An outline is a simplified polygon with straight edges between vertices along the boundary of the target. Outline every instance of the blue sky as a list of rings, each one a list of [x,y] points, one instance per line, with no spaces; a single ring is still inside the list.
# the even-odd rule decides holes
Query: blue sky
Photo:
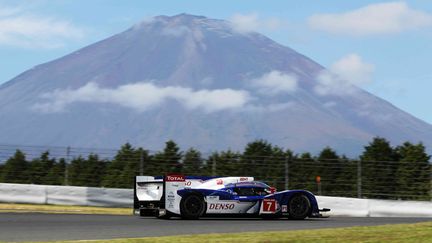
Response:
[[[390,102],[402,109],[432,124],[432,113],[429,107],[432,76],[431,62],[432,50],[432,4],[428,1],[309,1],[286,1],[282,0],[266,1],[236,0],[216,1],[188,0],[176,1],[81,0],[50,0],[8,1],[0,0],[0,84],[5,82],[34,66],[62,56],[87,45],[122,31],[142,20],[159,15],[175,15],[181,13],[186,13],[233,21],[243,28],[260,32],[280,43],[290,47],[334,71],[353,77],[353,83]]]

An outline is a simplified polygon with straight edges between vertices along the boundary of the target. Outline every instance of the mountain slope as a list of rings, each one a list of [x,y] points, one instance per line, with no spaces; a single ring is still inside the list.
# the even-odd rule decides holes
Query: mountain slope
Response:
[[[316,151],[328,145],[343,153],[356,156],[363,146],[374,136],[383,136],[396,143],[408,140],[415,142],[421,141],[432,148],[432,126],[400,110],[389,103],[358,88],[349,86],[346,93],[318,92],[320,75],[327,72],[324,68],[310,59],[257,33],[240,33],[226,21],[209,19],[204,17],[183,14],[172,17],[160,16],[150,21],[140,23],[125,31],[51,62],[40,65],[23,73],[0,87],[0,143],[92,147],[117,147],[127,141],[151,149],[160,149],[166,140],[173,139],[185,147],[193,146],[204,151],[229,148],[241,150],[246,143],[258,138],[266,139],[274,144],[299,151]]]

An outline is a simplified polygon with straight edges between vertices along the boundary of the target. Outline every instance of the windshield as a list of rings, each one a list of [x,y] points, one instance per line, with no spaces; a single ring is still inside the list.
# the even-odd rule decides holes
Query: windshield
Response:
[[[267,188],[259,187],[235,187],[234,189],[234,193],[240,196],[264,196],[269,194],[266,189]]]

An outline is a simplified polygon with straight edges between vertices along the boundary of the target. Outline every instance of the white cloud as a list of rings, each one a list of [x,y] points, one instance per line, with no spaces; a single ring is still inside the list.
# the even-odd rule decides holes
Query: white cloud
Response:
[[[245,91],[241,91],[229,89],[209,90],[192,91],[188,89],[184,90],[174,90],[181,93],[173,94],[173,98],[176,99],[185,105],[188,109],[203,109],[204,111],[211,112],[229,109],[242,108],[246,104],[249,99],[249,94]]]
[[[374,65],[364,62],[360,56],[356,54],[350,54],[333,63],[328,71],[323,71],[317,76],[317,80],[318,84],[315,86],[315,90],[318,94],[323,95],[347,95],[351,94],[357,90],[357,86],[361,86],[372,82],[372,76],[374,69]]]
[[[268,18],[264,19],[259,16],[258,14],[254,13],[250,14],[236,14],[230,17],[229,21],[231,22],[233,29],[239,32],[244,33],[255,31],[266,30],[275,30],[280,28],[284,25],[283,21],[280,20],[276,18]]]
[[[316,87],[315,85],[314,90],[317,94],[325,96],[326,95],[348,95],[352,94],[355,90],[355,87],[350,83],[345,80],[342,79],[338,76],[328,71],[322,71],[316,78],[317,82]]]
[[[244,110],[248,112],[263,112],[261,113],[275,112],[283,110],[293,110],[297,108],[298,104],[294,102],[290,101],[292,102],[278,103],[276,103],[264,105],[250,105],[246,106]]]
[[[331,71],[339,76],[341,79],[346,80],[352,84],[360,86],[372,82],[372,76],[374,69],[374,65],[364,62],[361,57],[357,54],[350,54],[333,63],[330,69]]]
[[[161,32],[162,35],[177,37],[180,37],[190,33],[192,31],[186,26],[183,25],[179,26],[168,26],[163,28]]]
[[[156,20],[154,16],[145,16],[138,22],[133,25],[132,28],[136,30],[146,26],[149,24],[154,23],[152,22],[156,21]],[[133,19],[130,17],[122,17],[118,19],[113,20],[116,22],[129,22]]]
[[[40,98],[44,98],[47,102],[35,104],[32,108],[36,110],[47,113],[64,111],[66,107],[74,103],[102,103],[118,105],[133,109],[140,112],[145,111],[159,105],[168,100],[175,100],[188,109],[194,110],[199,109],[209,112],[213,112],[230,109],[235,109],[242,108],[250,99],[248,92],[240,90],[225,89],[211,90],[201,90],[195,91],[189,88],[175,86],[159,87],[151,83],[139,83],[123,85],[113,89],[109,88],[103,88],[94,83],[89,83],[84,86],[75,90],[68,89],[66,90],[58,90],[45,94]]]
[[[298,81],[297,77],[293,74],[286,74],[278,71],[274,70],[265,74],[258,78],[251,81],[253,86],[258,89],[260,93],[270,95],[274,95],[279,93],[288,92],[293,92],[297,90],[298,85]]]
[[[33,48],[53,48],[62,46],[67,40],[76,40],[82,38],[84,35],[84,31],[67,21],[49,17],[43,17],[29,14],[20,8],[3,8],[0,11],[0,45],[6,45]]]
[[[416,29],[424,27],[432,27],[432,14],[410,8],[405,2],[389,2],[387,3],[383,3],[371,4],[355,10],[338,14],[319,14],[311,16],[308,20],[309,25],[313,28],[331,33],[352,35],[357,36],[361,36],[379,34],[385,34],[398,33],[403,31]]]

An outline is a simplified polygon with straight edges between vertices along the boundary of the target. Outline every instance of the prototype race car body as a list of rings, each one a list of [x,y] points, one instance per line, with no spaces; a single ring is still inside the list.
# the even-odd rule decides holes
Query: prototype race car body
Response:
[[[273,188],[262,182],[254,181],[254,177],[221,177],[217,178],[201,177],[189,177],[181,175],[168,175],[164,177],[137,176],[135,185],[134,212],[142,216],[156,216],[162,218],[168,218],[172,216],[179,216],[186,219],[197,219],[204,216],[248,216],[268,218],[273,217],[287,217],[293,219],[303,219],[307,217],[324,217],[323,213],[331,210],[327,209],[319,209],[317,201],[313,194],[304,190],[289,190],[277,192]]]

